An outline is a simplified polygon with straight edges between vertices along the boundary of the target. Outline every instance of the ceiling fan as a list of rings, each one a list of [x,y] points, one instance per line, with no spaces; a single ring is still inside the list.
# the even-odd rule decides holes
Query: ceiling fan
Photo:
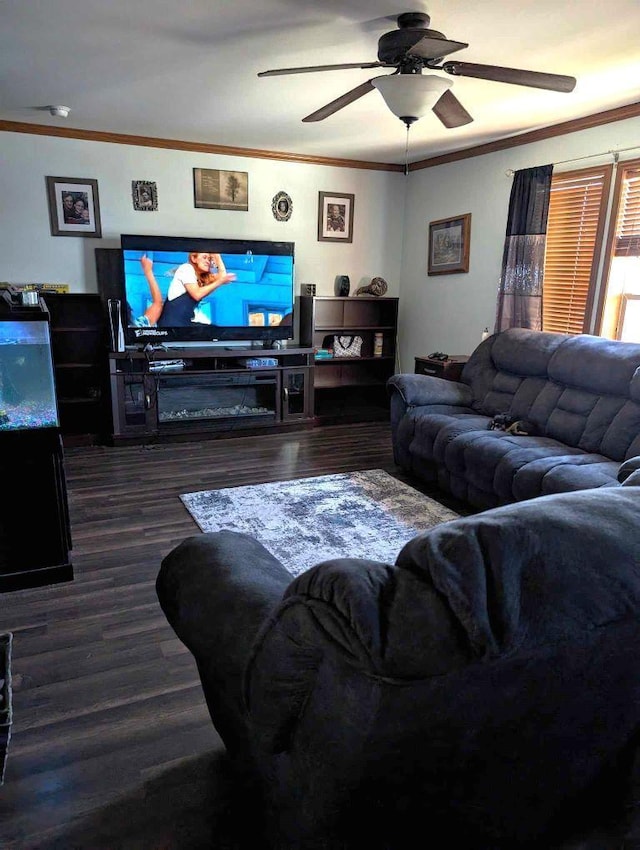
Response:
[[[455,128],[469,123],[474,120],[450,89],[453,81],[436,74],[422,74],[423,70],[444,72],[452,76],[470,77],[561,92],[572,92],[577,80],[570,76],[443,59],[450,54],[467,47],[468,44],[447,39],[443,33],[429,28],[430,16],[422,12],[401,13],[397,18],[397,29],[383,34],[378,41],[378,61],[361,63],[348,63],[268,70],[258,73],[259,77],[344,69],[395,68],[395,73],[370,79],[303,118],[304,123],[321,121],[360,98],[375,88],[380,91],[391,111],[408,126],[431,109],[446,128]]]

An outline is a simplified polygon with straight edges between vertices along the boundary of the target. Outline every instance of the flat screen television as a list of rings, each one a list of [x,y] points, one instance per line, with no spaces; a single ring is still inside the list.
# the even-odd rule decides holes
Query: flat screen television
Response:
[[[293,339],[294,277],[294,243],[244,239],[127,235],[121,235],[122,272],[122,322],[126,345],[214,343],[224,341],[260,341],[267,347],[275,341]]]

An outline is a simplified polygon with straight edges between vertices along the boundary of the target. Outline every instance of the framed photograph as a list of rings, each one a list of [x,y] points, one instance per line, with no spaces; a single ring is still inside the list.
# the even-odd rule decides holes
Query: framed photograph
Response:
[[[469,261],[471,213],[451,218],[434,221],[429,223],[428,275],[433,275],[465,272],[469,271]]]
[[[194,204],[196,208],[204,208],[208,209],[248,211],[248,172],[194,168]]]
[[[353,234],[354,195],[323,192],[319,192],[318,217],[318,241],[352,242]]]
[[[289,195],[285,191],[281,191],[276,194],[272,200],[272,212],[276,221],[288,221],[292,214],[292,201]]]
[[[132,181],[132,199],[134,211],[157,211],[158,205],[157,186],[155,182],[145,181]]]
[[[47,176],[46,180],[51,230],[53,236],[76,236],[101,238],[101,227],[97,180],[85,178],[72,178]]]

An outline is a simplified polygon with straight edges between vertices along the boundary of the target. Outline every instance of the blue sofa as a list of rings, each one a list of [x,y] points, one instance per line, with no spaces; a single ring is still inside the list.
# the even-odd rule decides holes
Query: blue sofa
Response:
[[[195,657],[211,717],[238,769],[250,835],[245,846],[281,850],[401,850],[417,846],[448,846],[479,850],[606,850],[640,845],[640,472],[635,459],[622,467],[623,486],[551,495],[501,507],[445,523],[415,537],[400,551],[394,564],[345,557],[316,565],[295,579],[256,539],[229,531],[191,536],[164,559],[156,584],[160,603],[174,630]]]
[[[467,361],[459,383],[422,375],[398,374],[389,379],[393,447],[396,464],[426,482],[433,483],[476,508],[483,509],[549,494],[598,487],[619,487],[618,472],[621,462],[640,454],[640,345],[613,341],[589,335],[567,335],[510,328],[483,341]],[[528,437],[488,428],[497,414],[508,414],[512,419],[524,421]]]

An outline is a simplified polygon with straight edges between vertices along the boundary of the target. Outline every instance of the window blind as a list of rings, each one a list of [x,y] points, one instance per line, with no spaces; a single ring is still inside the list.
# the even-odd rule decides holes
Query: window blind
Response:
[[[615,256],[640,256],[640,168],[630,168],[625,170],[622,181],[621,196],[615,234],[614,252]]]
[[[611,165],[554,175],[552,179],[546,241],[543,290],[543,330],[566,333],[582,333],[585,328],[587,307],[596,272],[596,246],[602,237],[607,199],[605,189],[609,185]]]

